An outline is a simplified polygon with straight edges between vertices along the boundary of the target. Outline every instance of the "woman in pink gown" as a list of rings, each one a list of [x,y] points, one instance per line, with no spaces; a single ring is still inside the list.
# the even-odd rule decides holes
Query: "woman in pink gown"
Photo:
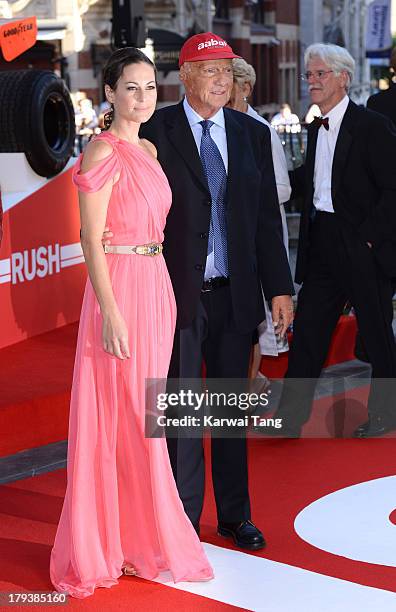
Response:
[[[176,313],[174,296],[163,255],[105,253],[100,242],[104,226],[109,226],[114,235],[113,245],[145,245],[162,242],[166,217],[171,204],[171,192],[166,178],[156,158],[154,145],[138,138],[139,125],[151,116],[155,108],[156,90],[154,67],[148,58],[137,49],[127,48],[114,52],[103,72],[107,98],[112,105],[114,117],[108,131],[104,131],[91,142],[76,164],[73,178],[80,191],[82,242],[89,274],[82,308],[71,396],[66,494],[50,562],[50,576],[55,588],[80,599],[91,595],[96,587],[112,587],[124,572],[153,580],[161,571],[169,570],[175,582],[209,580],[213,574],[197,535],[184,510],[177,491],[169,460],[165,438],[145,438],[145,378],[166,378],[172,349]]]

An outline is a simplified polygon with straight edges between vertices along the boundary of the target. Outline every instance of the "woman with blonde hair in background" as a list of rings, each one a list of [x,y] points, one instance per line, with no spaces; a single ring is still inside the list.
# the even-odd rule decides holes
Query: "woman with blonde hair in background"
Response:
[[[228,106],[238,111],[245,113],[268,126],[271,134],[271,144],[275,176],[283,228],[283,237],[285,248],[288,253],[288,233],[285,210],[283,204],[289,200],[291,192],[286,159],[280,139],[275,129],[249,105],[248,100],[253,91],[256,80],[255,69],[242,58],[235,58],[233,62],[234,83]],[[250,374],[250,378],[263,377],[264,383],[268,385],[266,378],[259,370],[262,355],[276,356],[280,353],[288,350],[287,336],[282,340],[278,339],[272,320],[271,312],[264,295],[264,301],[266,313],[266,320],[261,323],[258,328],[258,342],[255,343]]]

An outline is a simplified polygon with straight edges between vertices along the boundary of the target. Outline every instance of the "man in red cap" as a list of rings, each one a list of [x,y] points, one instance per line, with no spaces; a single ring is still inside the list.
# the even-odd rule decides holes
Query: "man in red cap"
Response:
[[[247,378],[253,331],[265,317],[260,282],[267,298],[272,300],[272,313],[280,333],[284,334],[292,319],[291,295],[294,289],[282,237],[282,227],[273,168],[269,129],[247,115],[224,107],[229,100],[233,81],[232,58],[236,57],[228,43],[209,31],[186,40],[180,52],[180,78],[185,88],[185,99],[178,104],[160,109],[141,129],[141,135],[155,144],[159,160],[171,186],[173,199],[165,230],[164,253],[177,301],[178,318],[169,378],[195,378],[201,377],[201,365],[204,358],[208,378]],[[247,471],[246,438],[211,437],[212,473],[217,509],[219,535],[233,538],[238,547],[254,550],[265,546],[264,537],[251,521]],[[204,494],[204,459],[202,439],[182,436],[167,440],[174,475],[185,510],[198,533]]]

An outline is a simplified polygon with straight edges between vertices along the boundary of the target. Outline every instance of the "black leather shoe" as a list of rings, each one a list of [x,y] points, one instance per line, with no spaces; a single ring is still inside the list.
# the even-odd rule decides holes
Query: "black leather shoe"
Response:
[[[359,434],[363,433],[369,429],[370,424],[370,420],[368,420],[356,428],[353,435],[355,437],[357,437],[357,434]]]
[[[395,429],[396,429],[395,425],[391,425],[386,422],[380,418],[372,419],[364,423],[357,428],[353,433],[353,437],[358,438],[366,438],[379,437]]]
[[[217,534],[224,537],[232,537],[236,546],[241,548],[251,550],[257,550],[265,547],[266,543],[263,535],[259,529],[249,520],[236,523],[218,523]]]

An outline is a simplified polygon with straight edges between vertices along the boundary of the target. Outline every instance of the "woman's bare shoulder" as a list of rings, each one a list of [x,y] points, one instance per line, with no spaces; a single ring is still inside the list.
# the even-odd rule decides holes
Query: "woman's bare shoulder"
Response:
[[[148,140],[146,139],[140,139],[140,145],[146,148],[147,152],[152,155],[156,160],[157,158],[157,150],[154,144]]]
[[[112,145],[107,141],[103,139],[92,139],[88,144],[84,152],[81,167],[82,172],[89,170],[95,165],[107,157],[112,153],[113,149]]]

